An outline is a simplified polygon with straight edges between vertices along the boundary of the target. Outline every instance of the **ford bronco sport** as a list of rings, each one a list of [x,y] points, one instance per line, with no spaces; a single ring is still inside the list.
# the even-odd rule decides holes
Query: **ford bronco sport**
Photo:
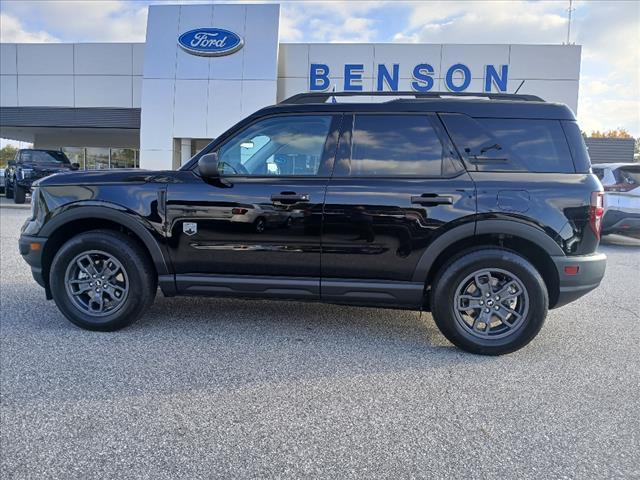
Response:
[[[19,246],[37,281],[71,323],[90,330],[115,330],[129,325],[146,312],[159,286],[165,296],[196,295],[284,299],[431,311],[440,330],[455,345],[475,353],[495,355],[511,352],[529,343],[541,329],[548,310],[570,303],[598,286],[605,272],[605,255],[597,253],[603,209],[603,187],[590,169],[590,161],[573,113],[565,106],[524,95],[392,92],[363,94],[390,97],[379,103],[339,102],[354,93],[304,93],[256,112],[221,135],[177,171],[128,170],[75,172],[50,176],[33,184],[32,215],[23,226]]]

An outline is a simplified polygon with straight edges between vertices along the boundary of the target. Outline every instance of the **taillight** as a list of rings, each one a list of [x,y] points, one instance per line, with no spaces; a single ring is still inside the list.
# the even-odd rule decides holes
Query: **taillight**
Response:
[[[233,208],[232,210],[232,214],[235,215],[243,215],[247,213],[248,211],[248,209],[242,208]]]
[[[618,183],[616,184],[608,185],[604,186],[604,190],[606,191],[615,192],[626,192],[631,190],[638,186],[637,185],[630,183]]]
[[[602,220],[604,213],[604,192],[597,191],[591,193],[590,201],[589,216],[589,224],[592,230],[598,239],[600,238],[601,228],[602,224]]]

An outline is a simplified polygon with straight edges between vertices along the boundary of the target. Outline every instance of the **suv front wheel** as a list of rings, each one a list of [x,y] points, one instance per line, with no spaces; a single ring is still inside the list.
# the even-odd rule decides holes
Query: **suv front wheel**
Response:
[[[469,352],[487,355],[498,355],[512,352],[526,346],[537,334],[543,325],[548,309],[548,293],[541,275],[529,261],[512,251],[498,248],[469,251],[453,259],[440,270],[434,282],[430,298],[435,322],[445,337],[457,346]]]
[[[50,271],[50,284],[53,297],[58,307],[71,322],[82,328],[103,331],[113,331],[129,325],[142,316],[153,301],[157,287],[157,279],[152,263],[140,245],[128,236],[120,232],[108,230],[95,230],[80,234],[66,242],[60,249],[53,260]]]
[[[11,186],[9,181],[7,180],[5,180],[5,195],[7,199],[12,199],[14,198],[14,194]]]
[[[14,203],[17,204],[24,204],[26,200],[26,189],[18,184],[19,183],[15,182],[12,190],[12,194],[14,199]]]

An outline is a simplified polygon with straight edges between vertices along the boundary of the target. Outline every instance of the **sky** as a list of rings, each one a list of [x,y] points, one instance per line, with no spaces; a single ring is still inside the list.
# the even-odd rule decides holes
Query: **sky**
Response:
[[[321,2],[311,1],[280,1],[281,9],[280,42],[407,42],[444,43],[520,43],[559,44],[566,42],[568,0],[542,1],[520,0],[486,1],[339,1],[325,0]],[[582,45],[581,79],[579,89],[578,119],[584,132],[624,128],[635,137],[640,137],[640,0],[611,1],[574,0],[570,42]],[[0,42],[144,42],[148,4],[163,3],[214,3],[210,1],[112,0],[81,1],[27,0],[0,0]]]

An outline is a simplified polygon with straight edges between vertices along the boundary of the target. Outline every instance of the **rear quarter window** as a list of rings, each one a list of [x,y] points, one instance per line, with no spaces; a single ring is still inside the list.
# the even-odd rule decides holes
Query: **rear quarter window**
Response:
[[[459,114],[442,114],[441,117],[449,133],[460,152],[470,164],[474,165],[478,171],[512,171],[548,173],[574,173],[575,169],[565,135],[559,120],[483,118],[473,118]]]
[[[573,121],[561,121],[569,146],[573,160],[576,172],[581,173],[588,173],[591,165],[591,163],[587,148],[577,122]]]

